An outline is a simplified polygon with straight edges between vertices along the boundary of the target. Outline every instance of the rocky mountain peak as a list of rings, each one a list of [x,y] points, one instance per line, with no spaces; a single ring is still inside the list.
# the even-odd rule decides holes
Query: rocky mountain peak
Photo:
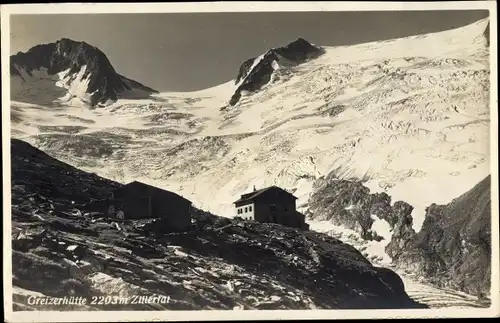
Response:
[[[69,67],[72,68],[80,67],[84,65],[90,65],[87,70],[90,71],[93,69],[101,67],[110,69],[114,71],[110,63],[105,54],[96,47],[82,41],[75,41],[67,38],[63,38],[53,43],[37,45],[31,48],[25,53],[21,52],[15,55],[11,56],[11,64],[15,64],[17,67],[24,68],[29,74],[33,69],[47,68],[49,74],[57,73]],[[16,73],[19,69],[13,68],[10,73]]]
[[[286,66],[293,66],[301,64],[310,59],[316,58],[324,53],[324,49],[313,45],[304,39],[299,37],[299,38],[285,46],[270,49],[261,55],[244,61],[240,67],[238,74],[234,82],[238,86],[230,101],[230,105],[234,105],[240,100],[242,90],[251,92],[259,90],[263,86],[270,82],[272,73],[281,67]]]
[[[112,66],[105,54],[98,48],[87,43],[83,41],[76,41],[66,38],[62,38],[56,42],[57,53],[65,57],[78,58],[85,59],[85,62],[91,62],[94,60],[102,60],[102,63]]]
[[[142,96],[147,96],[156,91],[139,83],[118,74],[105,54],[98,48],[83,41],[76,41],[65,37],[55,42],[34,46],[26,52],[13,55],[10,59],[12,77],[20,77],[22,81],[22,93],[26,93],[26,87],[33,90],[32,80],[36,83],[40,77],[34,76],[33,71],[43,71],[51,77],[61,73],[64,80],[64,85],[69,91],[69,97],[78,97],[91,105],[117,100],[119,95],[131,91],[140,92]],[[82,93],[72,93],[72,82],[85,82],[86,87]],[[54,83],[52,88],[54,93],[60,93],[60,87]],[[13,97],[17,94],[14,88]],[[48,92],[45,87],[44,92]],[[73,86],[80,88],[82,86]]]
[[[277,53],[285,57],[285,58],[297,61],[301,61],[318,56],[325,51],[321,48],[313,45],[305,39],[299,37],[294,41],[283,47],[278,48],[274,50]]]

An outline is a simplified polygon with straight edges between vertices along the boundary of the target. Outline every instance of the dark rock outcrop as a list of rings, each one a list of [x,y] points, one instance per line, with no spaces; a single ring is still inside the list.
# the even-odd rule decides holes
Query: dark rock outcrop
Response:
[[[284,66],[292,66],[300,64],[306,61],[317,57],[324,53],[324,49],[315,46],[301,38],[298,39],[284,47],[274,48],[269,50],[260,57],[249,59],[242,63],[235,81],[239,85],[229,102],[230,105],[235,105],[241,97],[241,92],[246,91],[253,92],[258,90],[270,81],[277,65]]]
[[[332,174],[317,181],[309,201],[308,218],[320,220],[330,220],[335,224],[356,231],[366,240],[380,239],[372,227],[373,221],[370,215],[374,215],[388,222],[391,229],[391,239],[386,248],[386,252],[399,269],[417,274],[435,286],[451,288],[484,298],[490,291],[491,223],[491,209],[490,175],[468,192],[446,205],[433,204],[426,209],[426,217],[422,227],[418,233],[413,229],[412,206],[402,201],[396,201],[391,207],[391,197],[384,193],[370,194],[369,189],[363,186],[361,182],[337,179]]]
[[[53,75],[68,70],[67,75],[75,77],[85,65],[86,67],[83,78],[90,78],[86,91],[90,96],[90,105],[102,104],[110,100],[114,101],[118,99],[120,95],[129,91],[139,91],[144,97],[157,91],[125,77],[117,73],[104,53],[96,47],[85,43],[64,38],[56,42],[34,46],[25,53],[21,52],[10,57],[10,70],[11,76],[23,77],[23,72],[31,76],[33,71],[43,68],[47,69],[48,75]]]
[[[351,309],[424,307],[410,299],[399,276],[389,269],[375,267],[353,247],[327,235],[311,231],[307,232],[274,224],[263,224],[220,217],[197,209],[193,210],[193,228],[186,232],[168,233],[151,230],[151,220],[122,220],[106,218],[103,214],[87,212],[85,200],[104,197],[119,184],[79,170],[53,159],[35,148],[19,140],[12,140],[12,201],[13,285],[23,293],[14,292],[14,310],[65,310],[72,309],[139,310],[166,310],[232,309],[236,307],[248,309],[279,309],[338,308]],[[27,297],[31,291],[51,296],[112,296],[129,297],[133,295],[148,296],[164,296],[164,301],[154,304],[111,304],[82,306],[28,306]]]
[[[427,278],[433,283],[439,286],[448,287],[475,295],[481,298],[490,292],[491,260],[491,176],[488,176],[469,191],[445,205],[432,204],[426,210],[426,217],[420,231],[416,234],[411,227],[411,218],[401,219],[396,223],[391,243],[386,248],[387,252],[399,267],[406,268]]]
[[[490,22],[488,22],[487,26],[484,31],[483,36],[486,40],[487,45],[489,48],[490,44]]]
[[[394,228],[398,221],[406,221],[409,216],[411,219],[412,206],[402,201],[397,201],[391,207],[391,197],[385,193],[378,193],[370,194],[370,190],[359,181],[342,180],[335,177],[332,173],[325,178],[318,180],[316,183],[309,201],[308,217],[313,219],[322,220],[330,220],[335,224],[358,232],[362,238],[369,240],[379,240],[383,238],[371,229],[374,221],[372,215],[384,220],[388,222],[391,228]]]

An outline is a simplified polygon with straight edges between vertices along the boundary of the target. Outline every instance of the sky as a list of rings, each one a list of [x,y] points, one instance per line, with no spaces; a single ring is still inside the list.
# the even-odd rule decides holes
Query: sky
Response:
[[[11,54],[27,50],[35,45],[54,42],[62,38],[84,41],[102,50],[119,73],[162,92],[171,91],[193,91],[215,86],[235,78],[242,62],[263,53],[269,48],[283,46],[300,37],[316,45],[329,46],[341,46],[440,31],[467,25],[488,16],[488,11],[483,10],[445,11],[307,12],[245,12],[223,13],[150,13],[128,14],[97,14],[11,15]]]

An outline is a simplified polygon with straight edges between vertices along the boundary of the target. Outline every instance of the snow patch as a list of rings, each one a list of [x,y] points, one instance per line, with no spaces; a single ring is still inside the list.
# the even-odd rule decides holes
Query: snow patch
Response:
[[[386,220],[382,219],[380,219],[377,215],[371,214],[371,218],[374,222],[372,224],[371,230],[376,233],[383,238],[387,245],[391,240],[392,235],[392,231],[390,225]]]

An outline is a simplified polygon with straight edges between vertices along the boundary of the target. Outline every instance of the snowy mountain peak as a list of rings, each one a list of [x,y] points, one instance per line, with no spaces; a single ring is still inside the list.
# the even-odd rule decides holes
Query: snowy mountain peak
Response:
[[[96,47],[89,44],[83,41],[75,41],[67,38],[63,38],[55,42],[55,45],[58,53],[66,56],[71,54],[75,54],[75,56],[81,54],[85,55],[87,59],[93,59],[103,60],[103,63],[106,62],[110,65],[109,61],[103,52]]]
[[[271,77],[274,73],[274,71],[286,66],[294,66],[302,63],[310,59],[316,58],[325,52],[323,48],[313,45],[301,37],[283,47],[279,47],[270,49],[258,57],[246,60],[240,67],[239,72],[235,80],[236,89],[230,101],[230,105],[235,105],[241,97],[242,91],[254,92],[260,89],[271,81]]]
[[[56,101],[61,103],[71,101],[75,99],[85,104],[93,106],[106,104],[124,96],[131,96],[145,98],[156,91],[137,82],[118,74],[105,54],[98,48],[82,41],[75,41],[67,38],[63,38],[55,42],[34,46],[25,53],[21,52],[10,57],[12,93],[13,98],[28,101],[33,97],[39,100],[41,92],[48,103]]]

